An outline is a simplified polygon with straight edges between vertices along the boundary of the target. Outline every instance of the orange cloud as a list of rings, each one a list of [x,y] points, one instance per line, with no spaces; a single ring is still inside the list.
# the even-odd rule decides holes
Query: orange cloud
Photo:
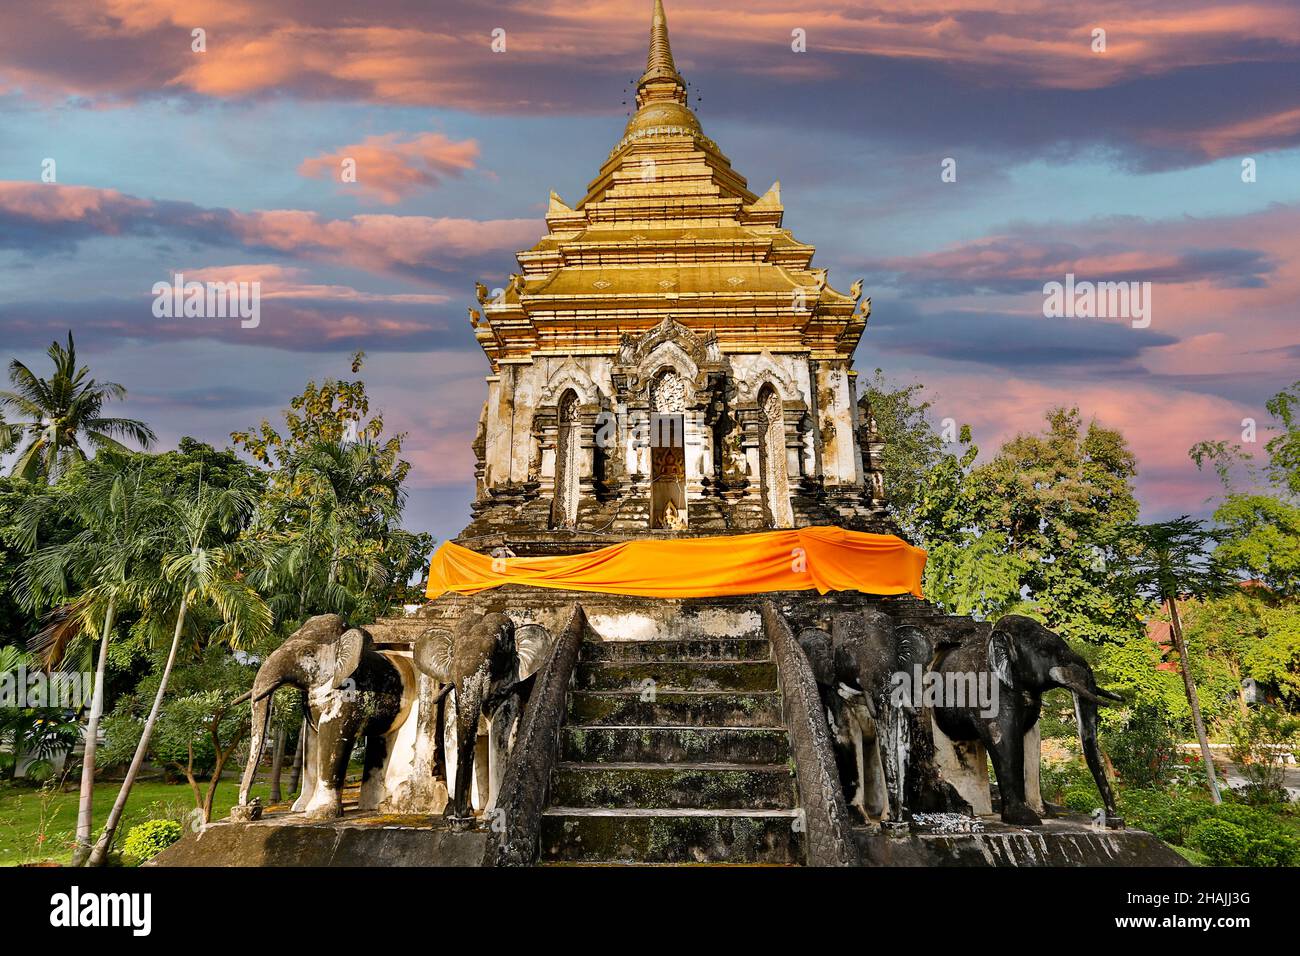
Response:
[[[190,203],[141,199],[113,190],[18,181],[0,181],[0,247],[13,244],[34,252],[41,243],[63,244],[98,235],[161,234],[208,244],[233,243],[256,249],[268,249],[306,259],[340,262],[382,273],[399,272],[418,275],[463,266],[464,260],[484,254],[515,251],[528,245],[545,229],[542,223],[529,219],[488,220],[385,214],[362,215],[330,220],[314,212],[302,210],[243,211],[204,208]],[[41,226],[41,237],[23,236],[23,227]]]
[[[296,210],[274,210],[235,214],[232,226],[237,237],[244,243],[311,258],[344,261],[376,271],[417,270],[428,268],[431,263],[459,260],[487,252],[524,248],[542,229],[541,223],[526,219],[480,221],[464,219],[378,214],[328,220],[312,212]]]
[[[361,6],[339,0],[303,4],[296,0],[55,0],[49,18],[10,21],[10,38],[0,40],[0,84],[44,86],[71,93],[116,92],[131,95],[166,87],[217,97],[240,97],[287,89],[318,95],[477,109],[529,110],[551,105],[546,96],[583,96],[581,87],[543,92],[536,80],[560,67],[583,74],[619,75],[643,60],[650,2],[545,0],[526,6],[503,4],[498,11],[376,0]],[[709,0],[671,0],[668,11],[680,64],[689,73],[703,56],[730,69],[801,75],[834,73],[838,68],[825,54],[924,61],[975,68],[998,82],[1073,89],[1089,89],[1193,67],[1283,58],[1300,43],[1300,9],[1286,0],[1254,0],[1230,5],[1214,0],[1097,0],[1085,6],[1049,0],[888,0],[848,4],[815,0],[750,0],[742,16]],[[506,29],[509,54],[497,57],[489,49],[490,29]],[[208,31],[207,53],[190,53],[188,32],[198,26]],[[809,56],[788,55],[793,29],[807,31]],[[1092,30],[1107,30],[1106,52],[1092,51]],[[141,40],[148,40],[149,63],[141,63]],[[78,47],[96,56],[78,57]]]
[[[304,176],[338,180],[347,161],[354,163],[355,187],[363,194],[389,205],[395,204],[418,189],[437,186],[444,178],[458,176],[474,167],[480,150],[475,140],[454,141],[442,133],[426,133],[405,141],[396,132],[368,137],[358,143],[341,147],[333,152],[304,160],[297,170]]]

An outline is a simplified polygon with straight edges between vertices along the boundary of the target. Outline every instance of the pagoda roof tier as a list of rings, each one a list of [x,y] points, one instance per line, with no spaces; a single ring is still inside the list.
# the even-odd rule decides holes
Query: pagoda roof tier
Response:
[[[858,307],[859,282],[850,296],[830,288],[825,271],[811,267],[815,250],[784,229],[779,183],[757,196],[702,128],[688,104],[685,84],[673,61],[662,3],[656,0],[646,70],[637,86],[637,110],[581,201],[572,207],[552,192],[546,217],[548,232],[535,246],[518,254],[522,274],[512,276],[502,297],[489,301],[480,287],[480,309],[470,309],[475,334],[493,366],[529,362],[536,355],[617,353],[623,334],[642,334],[669,317],[694,331],[713,334],[722,352],[803,352],[814,358],[850,358],[865,327],[870,303]]]

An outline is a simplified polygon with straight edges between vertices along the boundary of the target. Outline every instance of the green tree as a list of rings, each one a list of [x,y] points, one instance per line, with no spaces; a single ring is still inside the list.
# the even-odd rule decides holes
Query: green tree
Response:
[[[949,422],[950,436],[934,430],[930,405],[918,383],[894,388],[878,370],[864,397],[864,411],[872,416],[884,444],[882,467],[892,512],[904,535],[929,552],[924,584],[926,596],[950,612],[988,618],[1011,612],[1032,614],[1068,636],[1094,642],[1122,642],[1139,634],[1144,601],[1117,585],[1115,570],[1124,565],[1125,555],[1115,545],[1109,530],[1137,516],[1137,502],[1131,485],[1137,465],[1121,434],[1094,421],[1085,427],[1077,409],[1051,409],[1043,433],[1020,434],[1004,444],[992,458],[981,463],[968,426]]]
[[[409,464],[400,458],[404,434],[384,437],[382,416],[371,417],[364,381],[309,382],[303,393],[293,398],[285,412],[283,434],[264,421],[258,429],[232,434],[232,439],[259,462],[271,467],[268,486],[248,536],[263,544],[270,558],[255,581],[273,608],[285,634],[312,613],[337,612],[362,620],[372,619],[404,595],[407,580],[426,562],[433,545],[429,535],[409,533],[400,527]],[[351,365],[354,375],[363,366],[360,352]]]
[[[93,694],[85,728],[79,811],[73,862],[79,866],[89,854],[93,829],[92,806],[98,732],[105,701],[105,674],[110,642],[119,612],[132,606],[142,579],[157,575],[164,537],[164,505],[155,488],[142,480],[142,464],[125,455],[102,451],[93,461],[83,462],[48,494],[29,500],[18,519],[23,541],[33,551],[19,570],[18,592],[26,609],[35,612],[54,606],[50,624],[35,638],[34,645],[43,652],[45,667],[58,669],[68,657],[69,645],[83,634],[98,641]],[[38,547],[42,528],[63,520],[80,529],[74,534]]]
[[[1262,466],[1241,445],[1220,441],[1202,441],[1188,452],[1198,468],[1213,467],[1223,484],[1225,493],[1214,514],[1214,520],[1224,531],[1215,554],[1219,562],[1266,584],[1273,593],[1288,597],[1300,597],[1300,419],[1296,415],[1300,396],[1300,381],[1273,396],[1266,404],[1276,433],[1264,446],[1266,460]]]
[[[0,405],[24,419],[0,425],[0,454],[21,446],[10,474],[29,479],[55,480],[69,465],[86,457],[80,443],[83,438],[96,450],[127,451],[117,438],[128,438],[147,448],[156,440],[153,431],[143,422],[127,418],[105,417],[102,412],[106,402],[126,397],[126,390],[121,384],[91,380],[87,366],[78,367],[73,335],[69,330],[66,348],[55,341],[47,351],[55,366],[51,377],[44,380],[15,358],[8,365],[12,390],[0,391]]]
[[[248,699],[256,669],[241,663],[224,647],[211,644],[176,667],[172,676],[170,696],[164,702],[149,749],[153,762],[171,767],[186,778],[204,823],[210,822],[216,791],[228,762],[250,733],[251,721]],[[106,722],[109,726],[107,759],[111,762],[125,762],[132,757],[143,733],[143,702],[156,692],[161,675],[152,675],[141,683],[134,694],[124,696]]]
[[[1132,524],[1116,529],[1115,539],[1124,542],[1130,557],[1122,578],[1137,592],[1162,603],[1170,617],[1171,630],[1193,724],[1198,740],[1213,801],[1217,804],[1221,799],[1179,612],[1179,599],[1184,596],[1202,598],[1227,594],[1235,585],[1235,578],[1212,560],[1212,548],[1220,539],[1219,533],[1206,528],[1203,522],[1184,516],[1171,521],[1144,525]]]
[[[221,490],[201,486],[192,494],[169,503],[172,515],[171,546],[162,561],[163,576],[150,587],[145,611],[150,614],[174,607],[175,627],[154,698],[133,757],[102,834],[89,856],[88,865],[104,865],[129,795],[147,753],[175,662],[188,611],[193,607],[209,607],[222,621],[206,638],[238,648],[244,641],[258,641],[271,630],[272,612],[247,582],[247,563],[256,562],[255,549],[229,543],[232,534],[244,526],[258,499],[250,485],[242,483]]]
[[[1005,536],[1007,552],[1025,563],[1020,585],[1028,606],[1035,608],[1049,626],[1072,638],[1096,643],[1118,641],[1139,631],[1144,602],[1121,584],[1118,572],[1127,565],[1127,556],[1111,532],[1114,528],[1137,518],[1138,505],[1132,486],[1137,463],[1121,433],[1093,421],[1084,427],[1078,409],[1053,408],[1046,413],[1047,428],[1043,433],[1019,435],[1005,443],[993,459],[973,471],[970,477],[980,513],[977,521],[987,531]]]

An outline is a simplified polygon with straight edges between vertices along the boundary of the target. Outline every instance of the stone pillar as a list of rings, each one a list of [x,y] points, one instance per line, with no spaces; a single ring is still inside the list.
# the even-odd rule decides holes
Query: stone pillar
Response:
[[[855,417],[851,402],[851,389],[848,365],[846,360],[818,361],[815,387],[818,395],[819,429],[822,447],[822,472],[827,487],[861,485],[861,463],[857,452],[856,437],[854,431]]]
[[[931,720],[931,724],[935,750],[935,760],[942,778],[954,787],[962,798],[969,803],[976,815],[992,815],[992,807],[986,750],[981,743],[952,741]]]
[[[1026,803],[1036,812],[1042,815],[1045,811],[1041,794],[1040,778],[1041,768],[1041,735],[1040,724],[1037,720],[1024,736],[1024,776]]]

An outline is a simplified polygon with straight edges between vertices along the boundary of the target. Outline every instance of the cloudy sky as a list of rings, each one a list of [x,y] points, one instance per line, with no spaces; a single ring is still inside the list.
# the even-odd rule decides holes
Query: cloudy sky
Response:
[[[0,351],[44,368],[47,343],[70,327],[95,373],[131,389],[122,412],[151,421],[165,446],[186,434],[224,445],[230,431],[272,417],[309,376],[345,375],[351,350],[367,350],[366,378],[390,425],[407,433],[414,484],[409,524],[447,537],[466,523],[473,464],[470,448],[487,370],[465,318],[475,279],[495,288],[514,267],[513,253],[538,239],[549,190],[575,203],[622,132],[630,86],[643,68],[651,0],[347,0],[0,0]],[[1185,455],[1198,439],[1239,439],[1244,417],[1266,422],[1265,399],[1300,376],[1300,7],[1291,0],[1101,0],[843,0],[666,1],[674,51],[706,130],[759,194],[780,178],[787,222],[842,290],[862,276],[874,306],[857,367],[926,383],[939,415],[970,423],[984,449],[1039,423],[1047,407],[1065,403],[1124,431],[1138,456],[1145,518],[1204,512],[1215,485]],[[154,318],[151,287],[178,271],[190,278],[261,280],[262,324],[246,330],[235,320]],[[1044,282],[1077,279],[1152,282],[1151,326],[1135,330],[1128,319],[1043,318]],[[358,182],[337,182],[341,158],[357,159]],[[956,182],[940,181],[946,158],[956,159]],[[1243,182],[1243,159],[1253,160],[1255,182]]]

